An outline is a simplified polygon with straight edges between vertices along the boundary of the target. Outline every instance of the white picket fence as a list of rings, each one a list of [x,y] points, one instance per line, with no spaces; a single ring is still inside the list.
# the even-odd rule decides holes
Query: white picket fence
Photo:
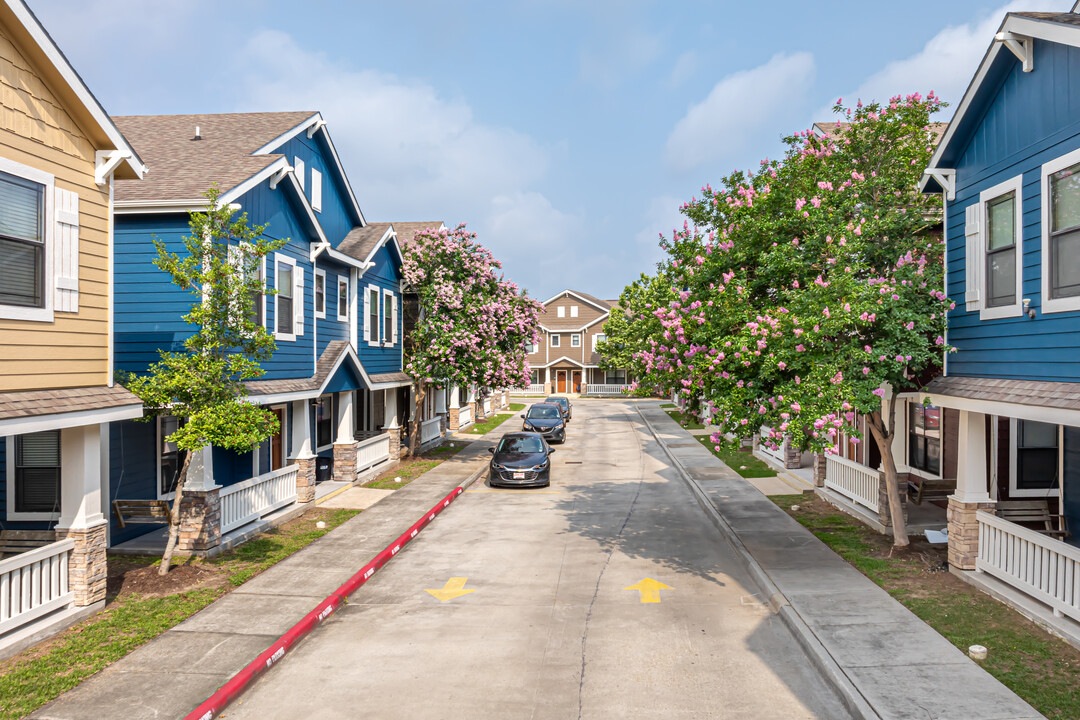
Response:
[[[73,602],[74,593],[69,590],[68,566],[70,554],[76,544],[73,539],[65,539],[0,561],[0,635],[25,625],[46,614],[66,607]]]
[[[219,493],[221,513],[221,532],[225,533],[254,521],[297,500],[297,487],[298,465],[290,465],[224,488]]]
[[[978,511],[976,515],[979,526],[979,544],[975,570],[985,572],[1009,584],[1051,607],[1056,616],[1066,615],[1080,622],[1080,549],[1005,520],[984,511]]]
[[[537,384],[531,384],[522,388],[514,388],[509,391],[513,395],[546,395],[546,385],[542,383]]]
[[[464,406],[459,409],[459,418],[458,423],[460,428],[472,423],[473,421],[471,406]]]
[[[772,457],[781,463],[785,463],[785,455],[787,439],[785,437],[780,445],[774,449],[766,445],[765,440],[770,436],[771,428],[762,425],[760,432],[761,441],[759,447],[762,452]],[[775,444],[775,437],[771,440]]]
[[[357,444],[356,472],[360,472],[368,469],[390,458],[390,439],[389,434],[384,433],[361,441]]]
[[[421,438],[421,445],[426,444],[441,437],[441,417],[436,417],[422,421],[420,430]]]
[[[875,512],[878,510],[879,474],[876,470],[836,455],[826,455],[826,472],[825,487],[835,491],[843,495]]]
[[[493,401],[490,396],[485,398],[483,403],[484,415],[490,415],[493,411]]]
[[[585,394],[590,396],[595,395],[623,395],[629,388],[630,384],[587,384]]]

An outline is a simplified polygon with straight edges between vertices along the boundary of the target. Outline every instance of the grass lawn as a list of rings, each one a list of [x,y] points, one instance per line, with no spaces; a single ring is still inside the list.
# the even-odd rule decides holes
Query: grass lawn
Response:
[[[465,447],[466,443],[459,441],[451,441],[437,447],[417,457],[404,459],[397,466],[386,471],[373,480],[364,485],[369,488],[393,490],[403,487],[424,473],[440,464],[445,460],[455,455]]]
[[[286,524],[262,534],[235,549],[209,559],[181,559],[164,578],[157,575],[158,557],[109,556],[109,588],[106,609],[25,651],[0,662],[0,718],[5,720],[23,717],[201,609],[239,585],[323,535],[355,515],[358,511],[315,508]],[[320,519],[327,524],[322,530],[315,526]]]
[[[665,403],[660,405],[660,407],[665,409],[672,408],[676,408],[677,406],[673,403]]]
[[[666,410],[665,412],[683,427],[687,429],[703,429],[705,426],[694,417],[693,415],[676,410]]]
[[[519,412],[525,409],[526,405],[523,403],[509,403],[509,410],[513,412]]]
[[[922,536],[912,537],[910,547],[902,551],[893,549],[890,537],[877,533],[837,510],[823,500],[802,495],[784,495],[770,498],[839,554],[964,652],[975,643],[989,648],[988,659],[978,663],[1018,695],[1051,720],[1080,719],[1080,693],[1076,690],[1080,671],[1080,651],[1050,635],[1015,611],[947,572],[946,545],[929,545]],[[799,511],[791,511],[792,505],[799,505]]]
[[[493,430],[503,423],[515,416],[511,413],[492,413],[484,420],[473,424],[466,432],[468,434],[479,435],[483,435]]]
[[[772,477],[776,475],[776,471],[748,451],[732,450],[721,444],[719,452],[708,436],[696,436],[697,440],[702,444],[715,456],[744,478],[751,478]]]

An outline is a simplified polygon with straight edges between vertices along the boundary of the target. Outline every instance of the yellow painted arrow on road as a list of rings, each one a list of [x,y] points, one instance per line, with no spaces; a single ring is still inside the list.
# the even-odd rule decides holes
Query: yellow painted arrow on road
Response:
[[[444,587],[440,589],[426,589],[427,592],[442,602],[445,602],[470,593],[475,592],[475,589],[465,589],[464,587],[467,581],[467,577],[453,577],[449,579]]]
[[[624,588],[624,590],[637,590],[640,594],[640,603],[660,603],[661,599],[660,590],[665,589],[670,590],[674,588],[651,578],[645,578],[635,584]]]

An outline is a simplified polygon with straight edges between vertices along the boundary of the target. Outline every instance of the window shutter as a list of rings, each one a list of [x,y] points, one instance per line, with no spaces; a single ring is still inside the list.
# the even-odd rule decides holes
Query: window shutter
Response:
[[[294,163],[293,165],[294,173],[300,185],[301,189],[305,189],[305,164],[303,160],[298,157],[294,157]]]
[[[965,271],[966,285],[965,302],[967,311],[978,311],[981,305],[980,299],[982,258],[983,257],[980,228],[980,217],[981,203],[977,200],[965,209],[965,228],[966,246]]]
[[[53,269],[55,293],[54,300],[54,310],[58,312],[78,312],[79,288],[79,198],[77,193],[54,187],[54,198],[55,220],[53,250]]]
[[[392,311],[392,340],[391,345],[396,346],[398,339],[398,299],[396,295],[391,295]]]
[[[305,308],[304,295],[304,272],[302,267],[295,267],[294,272],[294,301],[293,305],[294,319],[294,331],[296,336],[301,336],[304,332],[304,312]]]
[[[364,341],[370,341],[371,336],[370,319],[370,314],[371,310],[370,305],[370,292],[367,290],[364,291],[364,309],[363,332],[363,337]]]

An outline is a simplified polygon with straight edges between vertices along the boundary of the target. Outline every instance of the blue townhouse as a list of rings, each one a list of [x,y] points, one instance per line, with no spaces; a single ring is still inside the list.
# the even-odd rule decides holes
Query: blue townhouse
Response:
[[[1005,16],[938,146],[922,182],[925,192],[943,193],[947,249],[945,290],[957,305],[951,315],[947,340],[956,350],[947,355],[944,374],[927,385],[918,399],[926,418],[953,415],[957,422],[933,438],[935,454],[955,456],[955,490],[948,500],[949,562],[953,569],[1006,598],[1023,594],[1036,616],[1080,638],[1080,432],[1080,15],[1073,12],[1016,12]]]
[[[172,250],[181,251],[190,213],[205,208],[204,193],[215,183],[222,193],[220,202],[246,213],[252,225],[266,225],[266,236],[287,241],[260,269],[272,292],[256,304],[256,313],[276,340],[276,352],[264,365],[265,375],[247,385],[252,400],[274,411],[281,432],[248,453],[210,447],[191,459],[179,550],[205,553],[220,544],[220,537],[316,497],[317,484],[349,482],[397,457],[410,380],[402,372],[401,252],[393,228],[374,228],[365,221],[321,114],[314,112],[264,113],[115,117],[116,123],[154,167],[153,178],[144,187],[134,182],[117,182],[115,232],[115,368],[142,373],[163,349],[179,349],[192,330],[183,320],[192,296],[171,284],[168,276],[153,266],[155,237]],[[115,545],[160,528],[124,508],[148,501],[171,499],[183,458],[166,439],[183,418],[161,417],[152,422],[116,422],[110,434],[110,544]]]

